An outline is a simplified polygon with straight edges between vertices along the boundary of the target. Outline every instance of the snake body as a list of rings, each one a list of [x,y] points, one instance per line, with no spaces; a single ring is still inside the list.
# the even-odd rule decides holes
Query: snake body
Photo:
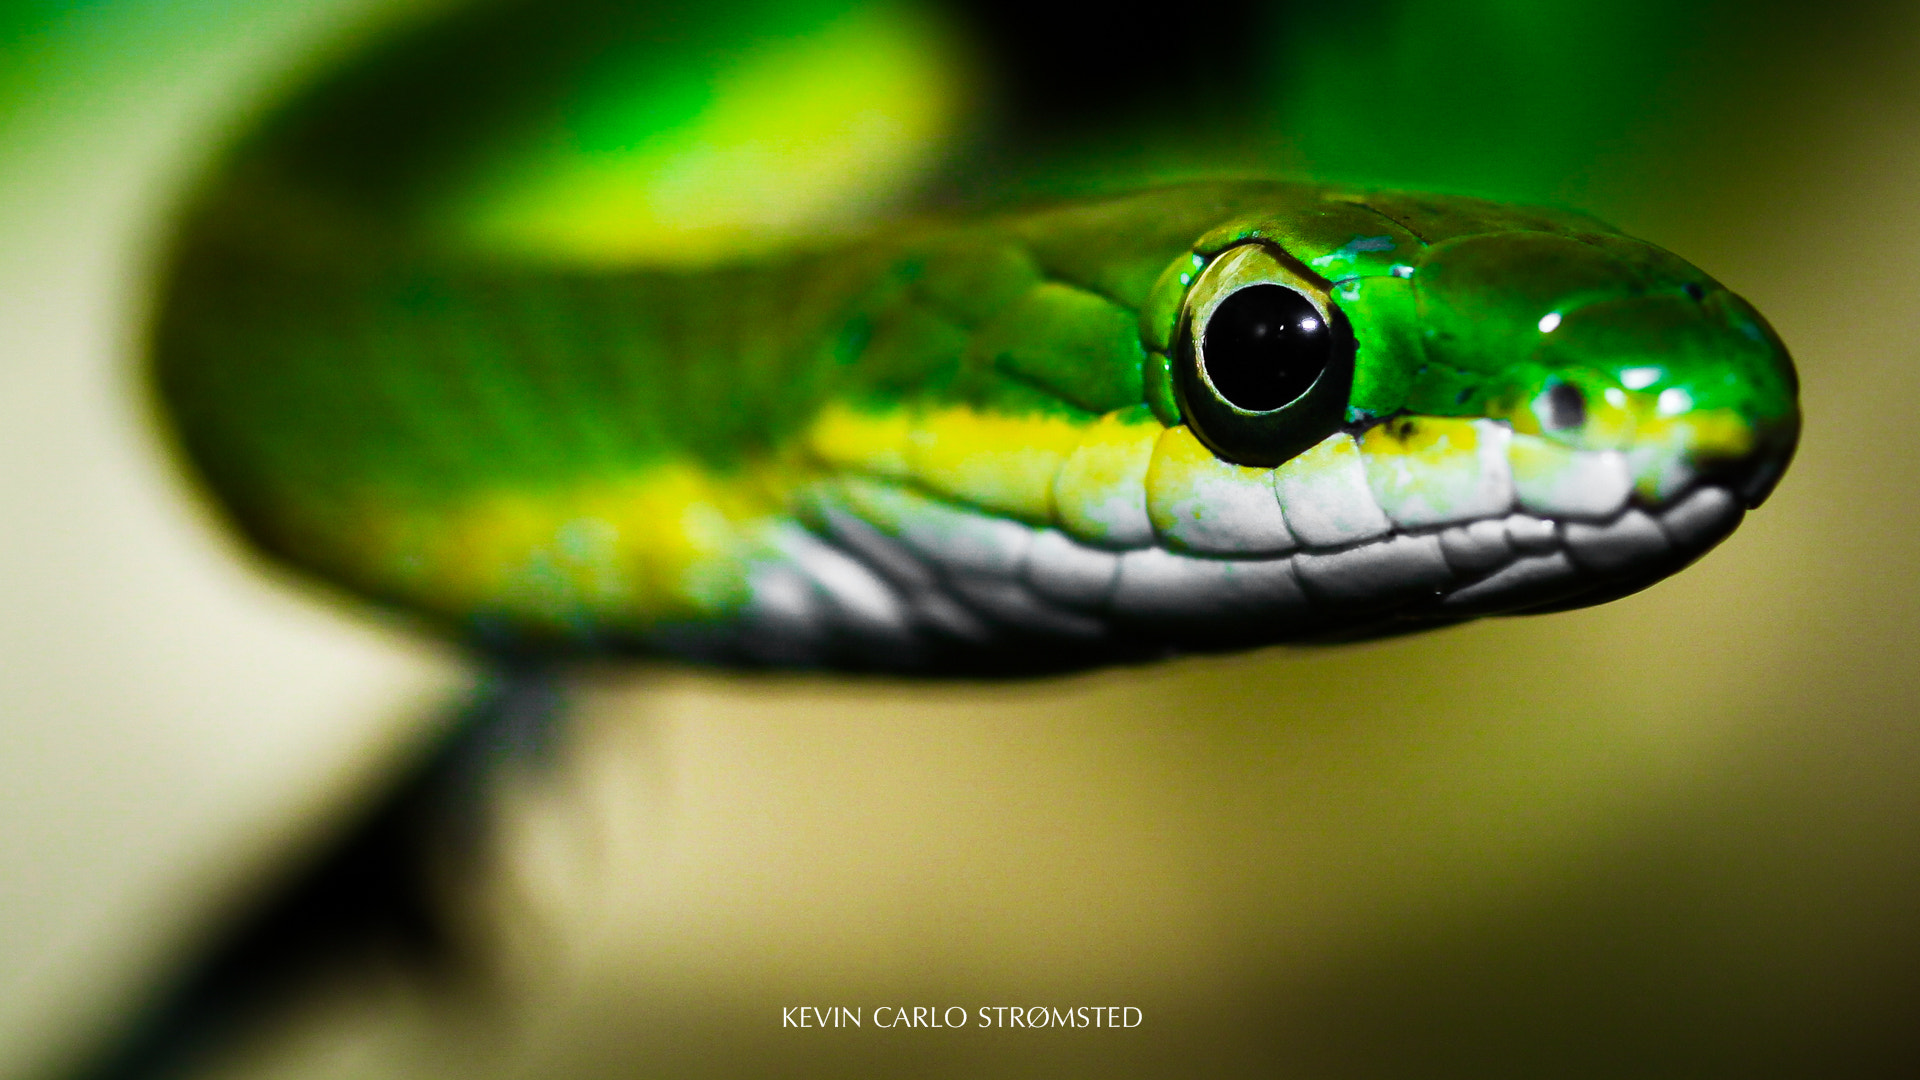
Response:
[[[831,223],[808,240],[780,220],[701,228],[663,244],[660,203],[624,195],[693,159],[721,172],[715,106],[677,123],[708,129],[697,149],[631,139],[584,169],[445,150],[477,129],[449,121],[422,126],[437,172],[376,138],[384,114],[408,109],[386,71],[469,47],[447,32],[310,90],[225,157],[184,219],[155,326],[158,395],[183,448],[228,515],[259,547],[285,563],[488,648],[562,654],[664,652],[717,662],[940,671],[1064,669],[1197,649],[1390,633],[1490,614],[1579,606],[1620,596],[1674,571],[1724,537],[1779,479],[1798,434],[1795,376],[1784,346],[1752,307],[1682,259],[1580,214],[1464,198],[1251,178],[1191,180],[978,212]],[[791,38],[880,52],[920,31],[857,6]],[[967,83],[936,74],[898,77],[934,96]],[[835,167],[859,155],[833,143]]]

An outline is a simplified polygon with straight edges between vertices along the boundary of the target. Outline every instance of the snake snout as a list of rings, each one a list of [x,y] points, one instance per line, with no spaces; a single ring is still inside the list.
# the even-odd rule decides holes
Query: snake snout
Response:
[[[1723,290],[1637,296],[1591,303],[1541,322],[1541,341],[1528,361],[1538,378],[1516,401],[1512,419],[1517,429],[1581,450],[1612,451],[1623,455],[1633,480],[1635,501],[1649,507],[1668,505],[1702,484],[1725,487],[1750,508],[1763,501],[1781,476],[1797,442],[1799,420],[1791,362],[1779,340],[1743,300]]]

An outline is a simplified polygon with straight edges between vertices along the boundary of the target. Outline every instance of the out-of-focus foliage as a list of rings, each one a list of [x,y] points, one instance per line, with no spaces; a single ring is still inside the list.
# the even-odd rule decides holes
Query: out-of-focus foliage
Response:
[[[1643,0],[1539,3],[1525,0],[1398,0],[1389,4],[1307,5],[1282,17],[1291,33],[1276,34],[1275,125],[1297,145],[1308,168],[1368,182],[1456,189],[1498,198],[1543,199],[1577,195],[1589,175],[1654,131],[1669,127],[1716,74],[1717,55],[1765,20],[1766,4],[1732,4],[1719,0],[1685,5]]]

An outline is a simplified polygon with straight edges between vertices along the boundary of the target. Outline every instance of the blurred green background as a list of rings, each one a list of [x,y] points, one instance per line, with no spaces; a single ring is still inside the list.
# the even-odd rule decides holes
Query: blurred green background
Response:
[[[466,884],[459,916],[485,977],[448,987],[390,968],[346,967],[209,1071],[230,1076],[964,1075],[1599,1076],[1902,1076],[1920,1073],[1920,733],[1915,456],[1903,448],[1920,362],[1920,5],[1399,3],[1279,10],[1258,25],[1264,68],[1224,109],[1258,128],[1231,151],[1314,174],[1572,203],[1682,254],[1748,297],[1773,321],[1801,365],[1807,424],[1800,457],[1772,501],[1701,565],[1643,594],[1597,609],[1334,650],[1274,651],[1003,687],[719,675],[664,667],[585,673],[581,718],[550,768],[503,784],[485,876]],[[445,6],[396,0],[16,2],[0,5],[0,1077],[51,1075],[112,1036],[176,968],[438,732],[443,702],[469,675],[456,655],[260,572],[200,507],[153,434],[136,368],[144,304],[170,210],[222,140],[289,85],[380,32]],[[1136,1004],[1147,1022],[1130,1032],[783,1031],[782,1005]],[[1205,22],[1199,5],[1155,17]]]

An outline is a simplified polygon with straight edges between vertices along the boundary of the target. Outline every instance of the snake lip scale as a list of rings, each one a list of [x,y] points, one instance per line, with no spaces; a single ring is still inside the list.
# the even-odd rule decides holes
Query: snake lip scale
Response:
[[[877,490],[872,481],[825,483],[809,495],[802,518],[812,525],[785,540],[786,566],[761,569],[753,612],[735,638],[677,642],[717,661],[945,670],[991,674],[1034,673],[1084,666],[1087,656],[1146,659],[1176,651],[1211,651],[1279,641],[1337,641],[1394,634],[1486,615],[1558,610],[1626,595],[1655,582],[1697,558],[1733,531],[1745,513],[1739,476],[1722,475],[1661,502],[1630,495],[1604,514],[1557,517],[1530,511],[1508,492],[1493,512],[1422,527],[1393,525],[1362,540],[1296,547],[1280,557],[1226,558],[1177,552],[1159,544],[1117,552],[1081,543],[1055,528],[1035,528],[978,514],[918,493]],[[861,511],[878,497],[919,501],[920,522],[890,536],[871,525]],[[926,525],[943,515],[963,523],[957,529]]]

